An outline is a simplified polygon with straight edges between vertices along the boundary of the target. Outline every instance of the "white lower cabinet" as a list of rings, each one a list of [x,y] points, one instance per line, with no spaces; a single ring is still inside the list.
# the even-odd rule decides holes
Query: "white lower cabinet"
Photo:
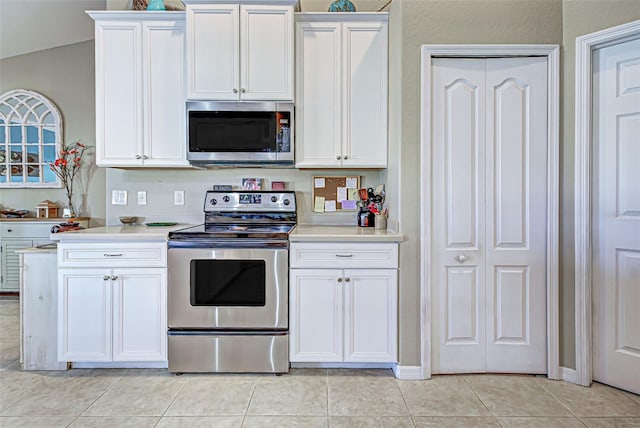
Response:
[[[116,266],[128,262],[124,259],[113,263],[116,267],[63,267],[69,263],[62,257],[69,249],[63,245],[59,247],[58,294],[58,357],[59,361],[84,362],[162,362],[167,360],[167,313],[166,293],[167,276],[166,267],[151,267],[137,268]],[[122,255],[126,254],[126,246],[123,245]]]
[[[354,263],[361,264],[362,257],[357,254],[357,247],[347,251],[335,251],[336,262],[324,268],[291,268],[290,274],[290,362],[373,363],[397,362],[397,268],[378,268],[374,263],[368,268],[334,268]],[[292,243],[292,267],[306,264],[304,260],[294,260],[297,256],[306,253]],[[326,243],[317,245],[324,256],[328,255]],[[314,248],[313,244],[298,244],[310,251]],[[390,248],[388,244],[382,244],[385,251]],[[366,245],[369,251],[377,245]],[[339,243],[333,248],[340,248]]]

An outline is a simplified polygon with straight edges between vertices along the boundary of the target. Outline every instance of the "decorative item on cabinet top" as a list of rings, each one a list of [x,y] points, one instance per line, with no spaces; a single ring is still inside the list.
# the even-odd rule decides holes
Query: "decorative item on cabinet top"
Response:
[[[353,3],[349,0],[336,0],[331,3],[329,8],[328,11],[331,12],[356,12],[356,9]]]
[[[164,0],[164,9],[171,11],[184,11],[185,7],[183,3],[179,0]],[[148,9],[149,4],[153,3],[153,0],[133,0],[131,9],[135,11],[152,10],[161,10],[159,9]]]

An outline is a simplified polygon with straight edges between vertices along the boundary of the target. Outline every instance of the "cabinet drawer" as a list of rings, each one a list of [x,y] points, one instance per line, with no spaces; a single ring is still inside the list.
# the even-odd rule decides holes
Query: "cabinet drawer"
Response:
[[[0,222],[0,237],[5,238],[33,237],[38,238],[48,238],[51,232],[51,227],[59,222],[4,222]]]
[[[398,245],[394,243],[382,243],[376,244],[366,243],[351,243],[338,242],[334,243],[292,243],[290,249],[290,268],[398,268]]]
[[[61,267],[166,267],[166,262],[167,250],[166,243],[125,244],[121,243],[58,244],[58,265]]]

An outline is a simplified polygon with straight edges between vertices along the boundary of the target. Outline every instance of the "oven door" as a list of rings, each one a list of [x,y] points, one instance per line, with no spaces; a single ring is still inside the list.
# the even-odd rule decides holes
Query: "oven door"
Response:
[[[170,329],[200,330],[219,329],[266,330],[288,330],[288,248],[168,248],[168,324]]]

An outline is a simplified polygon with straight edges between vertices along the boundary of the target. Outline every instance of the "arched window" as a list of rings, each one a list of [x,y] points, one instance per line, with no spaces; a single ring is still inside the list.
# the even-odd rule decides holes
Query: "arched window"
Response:
[[[17,89],[0,95],[0,187],[62,187],[57,175],[49,168],[49,162],[54,162],[62,139],[62,119],[59,111],[55,105],[43,95],[29,90]]]

